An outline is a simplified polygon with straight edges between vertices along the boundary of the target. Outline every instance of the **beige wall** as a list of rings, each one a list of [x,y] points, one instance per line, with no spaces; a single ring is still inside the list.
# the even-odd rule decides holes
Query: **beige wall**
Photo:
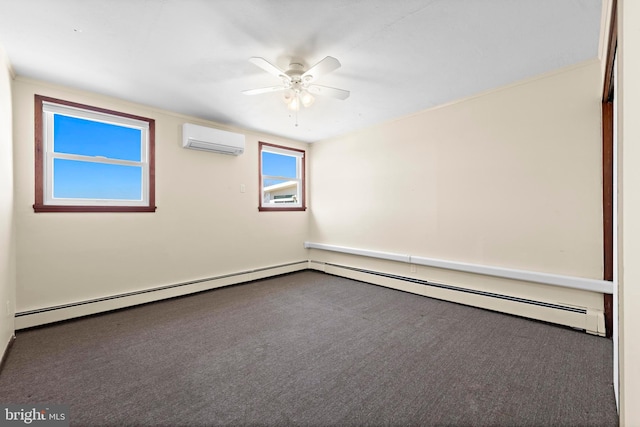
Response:
[[[258,139],[302,149],[307,145],[246,132],[246,152],[238,157],[181,148],[181,125],[186,122],[215,126],[214,124],[89,93],[59,87],[18,77],[14,84],[15,199],[18,237],[17,244],[17,270],[19,281],[17,292],[17,312],[37,309],[182,282],[305,260],[307,256],[303,246],[308,221],[306,212],[258,212]],[[35,93],[156,119],[156,213],[33,213],[34,198],[34,97]],[[241,183],[246,186],[246,192],[240,192]]]
[[[620,387],[620,414],[622,426],[640,426],[640,335],[639,331],[640,319],[640,151],[640,53],[640,4],[634,0],[619,0],[619,45],[618,66],[619,78],[618,97],[619,191],[619,263],[618,268],[619,290],[619,323]]]
[[[600,62],[594,61],[585,64],[347,135],[311,145],[310,187],[311,199],[310,240],[314,242],[484,265],[595,279],[602,279],[602,240],[600,106]],[[546,301],[581,306],[602,313],[602,295],[589,292],[559,290],[550,286],[534,285],[522,286],[509,281],[489,280],[479,276],[427,269],[423,274],[426,279]],[[336,261],[336,256],[313,250],[311,259]],[[338,257],[345,262],[355,262],[354,258]],[[367,268],[375,268],[375,262],[366,261]]]
[[[4,350],[14,333],[14,316],[16,279],[15,264],[15,231],[14,212],[13,165],[12,130],[12,102],[11,87],[12,81],[9,69],[9,64],[2,46],[0,46],[0,353],[4,355]]]
[[[310,183],[312,196],[311,239],[320,242],[460,261],[598,279],[602,278],[602,217],[601,213],[599,63],[594,62],[583,66],[415,115],[336,139],[312,145]]]

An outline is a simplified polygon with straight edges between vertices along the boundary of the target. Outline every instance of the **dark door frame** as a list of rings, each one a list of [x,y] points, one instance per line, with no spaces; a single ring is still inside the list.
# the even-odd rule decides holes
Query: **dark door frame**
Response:
[[[614,180],[613,171],[613,158],[614,154],[613,145],[613,128],[615,118],[613,113],[614,107],[614,66],[617,44],[617,0],[612,0],[610,24],[607,46],[607,53],[604,84],[602,99],[602,155],[603,193],[603,280],[612,281],[614,268],[613,259],[614,250],[613,245],[613,212],[613,187]],[[613,331],[613,294],[604,294],[604,303],[605,329],[607,337],[612,337]]]

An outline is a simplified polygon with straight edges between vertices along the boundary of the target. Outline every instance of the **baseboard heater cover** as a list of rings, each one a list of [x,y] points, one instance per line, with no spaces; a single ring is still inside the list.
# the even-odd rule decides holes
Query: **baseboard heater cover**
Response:
[[[308,260],[304,260],[272,266],[247,270],[239,272],[215,276],[189,281],[140,290],[75,302],[64,304],[17,312],[15,314],[16,319],[62,310],[104,302],[169,290],[207,282],[228,279],[239,278],[243,276],[290,267],[300,266],[301,268],[291,270],[294,271],[307,269],[308,264]],[[206,288],[198,291],[186,292],[183,295],[207,290]],[[150,299],[148,302],[165,299],[164,297],[157,299]],[[247,280],[241,280],[230,284],[241,283]],[[258,278],[252,279],[257,280]]]
[[[310,262],[367,274],[383,277],[396,280],[403,281],[430,287],[477,295],[487,297],[543,307],[586,315],[588,310],[584,308],[563,305],[550,303],[506,295],[455,286],[437,283],[425,280],[365,269],[327,262],[312,261]]]
[[[326,266],[358,273],[371,275],[432,288],[463,293],[551,309],[583,315],[589,314],[586,308],[550,303],[473,289],[433,282],[421,279],[333,263],[311,260],[305,260],[272,266],[194,280],[87,300],[35,309],[16,312],[16,330],[72,318],[136,305],[199,292],[223,286],[232,285],[285,273],[310,269],[324,271]],[[89,306],[116,300],[121,300],[146,294],[176,289],[216,281],[222,281],[223,283],[194,290],[186,288],[180,293],[170,296],[158,296],[147,299],[141,302],[125,303],[118,307],[104,310],[100,309],[96,310]],[[87,307],[82,314],[62,315],[66,310],[77,308],[82,310],[83,306]],[[44,316],[50,320],[38,321],[40,316]],[[55,318],[50,321],[51,315]],[[285,271],[275,272],[280,269]]]
[[[613,294],[614,283],[609,281],[529,271],[459,262],[415,256],[407,254],[401,254],[327,244],[310,242],[304,242],[304,247],[308,249],[315,249],[388,260],[424,266],[470,273],[542,284],[583,290],[608,294]]]

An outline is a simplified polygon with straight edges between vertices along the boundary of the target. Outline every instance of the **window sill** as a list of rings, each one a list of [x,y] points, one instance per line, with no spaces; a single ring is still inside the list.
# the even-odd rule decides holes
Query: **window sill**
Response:
[[[262,212],[264,211],[268,212],[285,211],[306,211],[307,207],[263,207],[261,206],[257,209]]]
[[[156,206],[90,206],[68,205],[50,205],[34,204],[33,206],[34,212],[38,213],[55,212],[71,212],[75,213],[90,212],[155,212],[157,208]]]

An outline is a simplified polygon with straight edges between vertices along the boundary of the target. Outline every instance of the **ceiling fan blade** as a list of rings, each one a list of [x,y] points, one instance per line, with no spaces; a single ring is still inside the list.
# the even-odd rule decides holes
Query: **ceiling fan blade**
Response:
[[[315,80],[321,76],[325,74],[329,73],[335,70],[341,66],[340,62],[336,58],[329,56],[327,56],[319,62],[314,65],[302,75],[302,80],[310,82]]]
[[[261,68],[267,72],[282,80],[290,81],[290,77],[282,70],[276,66],[267,61],[261,57],[252,57],[248,60],[255,65]]]
[[[283,86],[274,86],[270,87],[260,88],[248,90],[241,91],[246,95],[253,95],[265,93],[281,91],[285,89],[285,87]]]
[[[346,99],[350,96],[350,92],[346,90],[330,87],[318,85],[310,85],[307,89],[310,93],[318,95],[331,97],[342,100]]]

